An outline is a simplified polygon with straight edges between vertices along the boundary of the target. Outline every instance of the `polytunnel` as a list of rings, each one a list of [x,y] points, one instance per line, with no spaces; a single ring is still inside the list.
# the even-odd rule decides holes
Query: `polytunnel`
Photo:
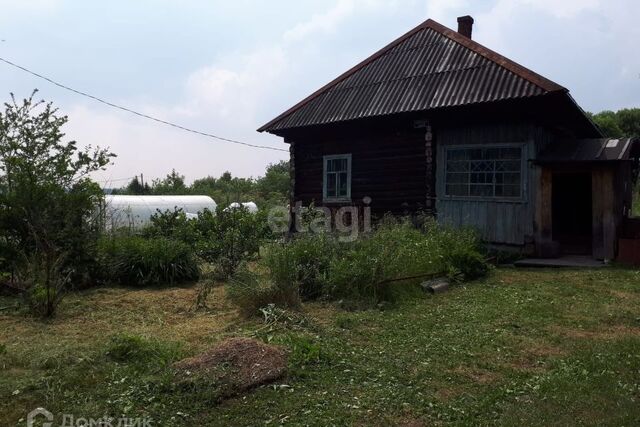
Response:
[[[224,209],[224,211],[228,211],[232,209],[236,209],[242,207],[246,209],[249,213],[254,213],[258,212],[258,208],[256,204],[253,202],[242,202],[244,203],[232,202],[228,207]]]
[[[148,196],[126,195],[105,195],[104,215],[105,227],[109,230],[121,228],[139,228],[143,227],[149,223],[152,216],[158,212],[173,211],[176,209],[180,209],[186,214],[187,218],[196,218],[197,214],[207,209],[214,213],[216,212],[217,204],[211,197],[205,196]]]

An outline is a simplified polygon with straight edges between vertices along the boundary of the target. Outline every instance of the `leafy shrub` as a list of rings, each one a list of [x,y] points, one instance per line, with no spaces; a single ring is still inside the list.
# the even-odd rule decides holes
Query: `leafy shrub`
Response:
[[[489,273],[490,267],[483,255],[479,252],[468,249],[461,250],[459,249],[447,254],[447,262],[453,271],[460,274],[463,281],[469,281],[478,279],[484,277]]]
[[[121,333],[112,337],[107,345],[106,354],[113,360],[118,362],[129,363],[144,366],[165,365],[177,359],[180,355],[180,346],[174,343],[167,343],[154,339],[150,339],[137,335],[126,333]]]
[[[3,355],[7,353],[7,348],[5,344],[0,343],[0,355]]]
[[[483,253],[480,240],[475,230],[467,227],[456,228],[437,224],[434,220],[429,220],[424,225],[425,233],[438,242],[446,270],[453,279],[458,279],[462,281],[466,281],[475,280],[486,276],[490,272],[490,267]]]
[[[442,265],[438,246],[424,234],[406,221],[397,222],[387,218],[374,232],[349,245],[344,245],[341,256],[333,259],[329,271],[330,271],[325,292],[328,297],[334,299],[343,298],[376,302],[393,300],[397,290],[401,289],[403,283],[413,281],[409,279],[402,279],[441,271]]]
[[[223,276],[230,276],[243,261],[253,259],[258,253],[260,246],[269,233],[266,218],[264,212],[252,213],[243,207],[232,209],[220,210],[215,214],[209,211],[205,211],[199,214],[195,224],[200,237],[196,245],[196,250],[199,257],[205,261],[217,266]]]
[[[328,234],[307,235],[297,236],[289,242],[271,244],[265,248],[261,263],[269,272],[270,280],[282,287],[289,283],[295,285],[303,299],[312,299],[320,297],[323,293],[327,275],[332,261],[337,255],[341,248],[339,243]]]
[[[150,223],[143,231],[143,236],[148,237],[163,237],[183,242],[191,246],[195,245],[199,238],[197,230],[193,220],[188,219],[185,213],[182,209],[174,209],[173,211],[167,210],[163,212],[159,210],[150,218]]]
[[[419,227],[406,220],[397,220],[387,216],[372,232],[363,235],[355,242],[341,242],[330,234],[304,234],[284,243],[276,243],[266,246],[262,257],[258,262],[248,286],[231,289],[232,299],[250,313],[269,303],[277,303],[275,299],[282,299],[282,289],[289,296],[296,291],[304,299],[318,299],[340,300],[368,305],[389,302],[405,297],[408,293],[417,294],[419,290],[418,283],[426,276],[433,274],[447,274],[461,280],[472,280],[485,276],[489,268],[480,251],[480,244],[476,234],[471,229],[457,229],[436,224],[434,220],[427,220]],[[240,299],[234,292],[242,294]]]
[[[132,286],[143,286],[179,283],[198,280],[200,274],[198,264],[191,249],[187,244],[162,237],[150,238],[145,238],[137,236],[117,236],[101,240],[100,245],[100,256],[107,282]]]
[[[26,303],[32,314],[41,317],[50,317],[54,315],[56,310],[69,286],[70,279],[72,272],[65,269],[65,258],[54,254],[50,252],[44,253],[37,251],[31,256],[24,259],[18,272],[20,279],[23,284],[25,291],[23,295]]]
[[[283,308],[298,308],[300,305],[300,299],[297,286],[292,282],[274,282],[263,276],[253,271],[245,264],[238,269],[230,279],[227,285],[227,296],[231,302],[239,307],[241,314],[247,317],[259,315],[262,309],[272,304],[275,306]]]

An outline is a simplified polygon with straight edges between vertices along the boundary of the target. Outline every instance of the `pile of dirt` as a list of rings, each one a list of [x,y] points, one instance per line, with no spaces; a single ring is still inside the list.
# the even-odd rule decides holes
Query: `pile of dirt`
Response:
[[[245,338],[230,338],[201,354],[175,363],[174,368],[179,372],[179,379],[183,381],[189,378],[204,380],[219,387],[221,396],[228,396],[278,379],[285,373],[287,365],[287,354],[282,348],[265,344],[256,340]]]

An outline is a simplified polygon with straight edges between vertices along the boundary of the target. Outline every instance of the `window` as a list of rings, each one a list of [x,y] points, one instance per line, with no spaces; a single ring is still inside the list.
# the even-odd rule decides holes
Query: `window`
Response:
[[[445,196],[493,198],[520,198],[522,194],[522,146],[511,146],[494,146],[478,148],[474,147],[454,148],[446,148],[446,154]]]
[[[350,200],[351,196],[351,154],[344,154],[340,155],[332,155],[324,156],[323,177],[323,200],[330,201]]]

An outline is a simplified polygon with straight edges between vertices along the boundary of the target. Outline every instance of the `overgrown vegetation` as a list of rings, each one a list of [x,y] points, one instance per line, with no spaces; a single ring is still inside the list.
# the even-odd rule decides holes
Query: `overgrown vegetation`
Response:
[[[114,156],[106,150],[88,148],[79,150],[75,141],[64,142],[62,128],[67,122],[67,117],[59,115],[57,110],[50,104],[34,100],[35,93],[20,103],[12,96],[0,118],[0,257],[3,261],[3,270],[13,272],[15,286],[22,289],[28,304],[36,314],[48,317],[53,315],[60,300],[71,287],[90,284],[96,280],[95,248],[101,229],[95,213],[95,206],[102,193],[98,185],[89,179],[88,174],[104,168]]]
[[[352,242],[342,242],[332,234],[303,234],[296,236],[290,241],[270,244],[265,247],[263,255],[255,265],[247,266],[229,282],[228,291],[231,298],[245,314],[258,314],[257,309],[269,302],[284,307],[298,305],[300,299],[346,300],[371,304],[394,301],[400,295],[414,287],[420,280],[433,275],[447,276],[454,281],[468,281],[486,276],[489,267],[480,251],[480,243],[474,231],[463,229],[455,229],[437,225],[433,220],[426,220],[420,229],[408,221],[398,221],[387,217],[375,230]]]
[[[102,266],[106,281],[115,284],[130,286],[154,286],[195,281],[200,277],[199,265],[190,247],[185,243],[163,237],[146,238],[138,236],[116,236],[103,238],[100,242],[100,262]]]

